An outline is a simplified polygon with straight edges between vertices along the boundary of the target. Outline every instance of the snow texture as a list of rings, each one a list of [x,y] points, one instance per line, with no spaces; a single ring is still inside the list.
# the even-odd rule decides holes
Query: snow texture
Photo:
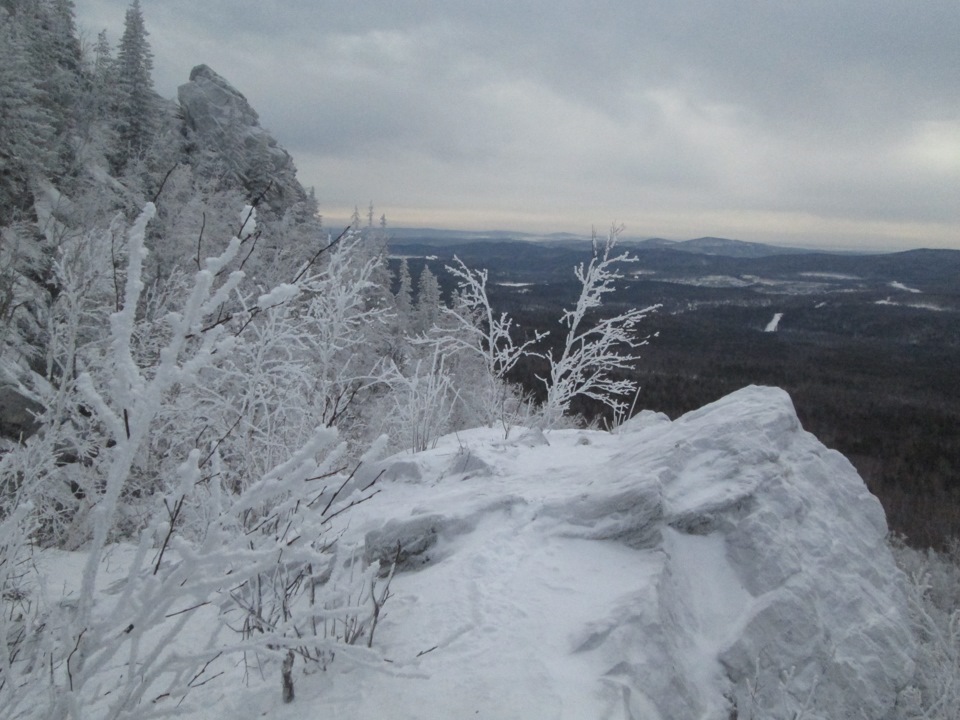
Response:
[[[771,320],[766,326],[764,332],[776,332],[778,329],[781,320],[783,316],[783,313],[776,313]]]
[[[547,432],[542,443],[516,431],[508,441],[493,430],[475,430],[442,439],[434,450],[384,461],[381,495],[355,509],[347,532],[363,532],[368,557],[386,560],[403,549],[378,641],[390,662],[387,670],[328,674],[299,691],[299,702],[337,718],[565,718],[654,719],[779,717],[884,718],[912,670],[912,645],[899,573],[885,543],[884,512],[847,461],[801,428],[788,395],[779,389],[750,387],[672,422],[664,416],[645,412],[613,434],[571,430]],[[233,712],[298,718],[297,709],[249,702],[248,695]]]
[[[920,294],[922,291],[918,289],[909,287],[902,283],[898,281],[893,281],[888,284],[893,288],[905,292],[917,294]]]
[[[539,431],[479,429],[441,438],[434,449],[367,464],[355,480],[364,484],[377,475],[379,494],[337,517],[331,530],[345,543],[358,543],[368,559],[399,563],[373,648],[367,660],[341,652],[325,673],[295,665],[296,701],[282,704],[275,667],[246,675],[235,659],[217,666],[223,676],[191,693],[188,718],[303,720],[307,718],[443,720],[468,717],[584,720],[696,720],[889,717],[898,691],[912,676],[914,651],[901,575],[887,546],[884,513],[848,461],[803,430],[785,391],[751,386],[674,421],[659,413],[643,412],[613,433],[578,430]]]

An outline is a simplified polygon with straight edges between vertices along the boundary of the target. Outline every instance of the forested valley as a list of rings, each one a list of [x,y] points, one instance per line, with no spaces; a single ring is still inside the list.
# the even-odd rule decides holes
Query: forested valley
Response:
[[[885,254],[830,254],[771,247],[755,249],[756,257],[736,257],[743,244],[722,242],[710,253],[655,247],[642,242],[625,245],[636,259],[629,279],[605,304],[608,310],[658,302],[663,308],[648,317],[640,329],[649,340],[632,375],[641,385],[634,406],[664,412],[673,419],[748,384],[774,385],[790,392],[805,428],[850,459],[886,509],[891,528],[917,547],[942,547],[960,532],[960,336],[960,251],[919,251]],[[491,298],[496,306],[510,313],[527,332],[550,330],[556,323],[555,309],[570,301],[576,290],[570,270],[588,251],[567,241],[537,244],[493,236],[482,241],[434,237],[417,239],[414,232],[391,241],[394,254],[410,256],[411,268],[429,264],[439,271],[455,254],[471,265],[491,268]],[[542,366],[536,357],[524,359],[512,376],[534,395],[542,391]],[[602,407],[580,397],[574,406],[584,417],[599,423],[610,422]],[[764,332],[776,312],[784,314],[775,332]]]

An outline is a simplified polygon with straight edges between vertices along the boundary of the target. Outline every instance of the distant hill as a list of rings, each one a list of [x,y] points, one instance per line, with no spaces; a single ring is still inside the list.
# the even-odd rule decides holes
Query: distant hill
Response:
[[[714,237],[709,236],[683,241],[673,241],[660,238],[652,238],[637,242],[627,241],[623,244],[643,248],[649,248],[668,249],[699,254],[739,258],[756,258],[780,255],[806,254],[815,252],[811,250],[792,247],[778,246],[761,243]]]
[[[589,241],[588,236],[569,233],[554,233],[543,235],[513,231],[498,230],[490,231],[470,231],[423,228],[392,228],[390,234],[392,243],[406,245],[416,244],[449,247],[472,243],[495,242],[526,242],[567,249],[582,249]],[[812,250],[707,236],[683,241],[678,241],[661,238],[624,238],[620,244],[625,248],[649,250],[671,250],[681,252],[731,258],[758,258],[782,255],[811,254]]]

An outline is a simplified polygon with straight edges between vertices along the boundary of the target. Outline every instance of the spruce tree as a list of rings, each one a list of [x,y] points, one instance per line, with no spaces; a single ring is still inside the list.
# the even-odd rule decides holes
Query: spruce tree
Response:
[[[407,260],[405,257],[401,261],[399,269],[399,288],[396,297],[396,307],[400,323],[405,326],[410,320],[413,306],[412,297],[412,281]]]
[[[116,64],[116,104],[118,141],[120,145],[116,163],[120,169],[130,160],[140,154],[147,146],[154,130],[156,104],[152,81],[152,69],[153,61],[139,0],[134,0],[126,12],[124,32],[120,42]]]
[[[426,333],[437,321],[440,315],[441,299],[439,283],[428,265],[424,265],[418,281],[418,295],[415,316],[415,333]]]
[[[53,153],[49,150],[55,136],[54,119],[31,52],[31,28],[29,19],[22,14],[13,16],[0,7],[0,225],[6,225],[24,212],[28,211],[32,203],[29,180],[39,175],[46,175],[53,162]]]

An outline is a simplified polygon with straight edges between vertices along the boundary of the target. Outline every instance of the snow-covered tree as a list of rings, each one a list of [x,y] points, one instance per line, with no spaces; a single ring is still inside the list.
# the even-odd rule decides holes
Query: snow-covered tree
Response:
[[[0,707],[8,717],[149,717],[167,714],[222,653],[255,653],[263,660],[276,659],[289,682],[292,661],[328,663],[333,643],[369,642],[387,591],[377,587],[377,566],[366,567],[351,549],[340,555],[327,522],[364,496],[340,494],[351,476],[343,470],[350,448],[336,427],[357,390],[322,372],[325,360],[341,362],[355,352],[369,311],[363,308],[364,268],[350,265],[348,243],[323,267],[307,264],[292,282],[253,296],[236,264],[246,227],[218,255],[200,262],[185,290],[155,319],[143,314],[148,288],[145,282],[146,231],[156,209],[149,204],[118,245],[116,234],[80,241],[59,266],[65,306],[55,327],[58,368],[46,390],[41,431],[0,458],[0,574],[6,643],[0,646]],[[39,538],[64,544],[70,535],[85,540],[86,556],[80,593],[71,607],[44,603],[35,570],[15,570]],[[136,550],[118,594],[102,597],[96,592],[98,576],[112,541],[134,537]],[[209,634],[200,651],[179,648],[176,641],[187,625]],[[104,250],[126,257],[123,273],[100,272]],[[31,600],[29,613],[8,613],[14,587]],[[224,621],[242,632],[236,643],[221,638]],[[356,564],[351,581],[340,574],[347,561]],[[98,318],[105,323],[100,332],[90,332]],[[381,444],[357,456],[374,457]]]
[[[12,16],[0,5],[0,225],[5,225],[29,212],[32,201],[31,181],[38,175],[47,174],[54,166],[55,154],[51,149],[56,135],[55,118],[49,107],[48,96],[40,81],[40,69],[34,64],[30,37],[31,29],[23,16]]]
[[[496,314],[490,304],[486,290],[488,275],[486,270],[471,270],[455,256],[453,266],[446,266],[446,270],[454,276],[458,282],[457,302],[453,308],[445,308],[444,312],[455,320],[456,331],[448,337],[451,346],[477,354],[481,357],[488,375],[503,382],[507,374],[520,359],[531,352],[531,348],[546,335],[540,333],[520,344],[515,341],[512,331],[514,327],[513,320],[505,313]]]
[[[423,334],[429,331],[441,316],[441,300],[440,287],[436,277],[429,267],[425,264],[418,279],[418,289],[412,330],[414,334]]]
[[[413,302],[412,279],[409,269],[409,265],[406,258],[402,258],[400,264],[398,272],[399,280],[398,292],[395,297],[395,302],[398,318],[398,322],[403,326],[408,326],[411,320],[411,316],[413,308]]]
[[[157,106],[152,82],[153,54],[147,39],[147,32],[139,0],[134,0],[126,11],[123,35],[120,41],[115,67],[115,121],[120,145],[118,160],[121,166],[142,152],[148,144],[154,129]]]
[[[592,257],[588,263],[582,263],[574,269],[582,287],[575,308],[565,310],[559,322],[566,328],[566,337],[561,352],[544,356],[550,363],[548,376],[540,379],[547,389],[547,397],[543,407],[543,422],[548,426],[555,424],[568,409],[572,400],[579,395],[592,398],[608,406],[620,418],[627,409],[627,398],[637,390],[636,382],[623,376],[623,372],[632,369],[639,356],[636,351],[648,341],[636,337],[636,325],[659,306],[654,305],[641,309],[631,309],[612,317],[593,319],[590,314],[602,305],[603,297],[615,290],[615,282],[623,277],[618,265],[635,260],[626,253],[613,254],[623,227],[614,225],[602,241],[594,230],[592,238]]]
[[[486,270],[472,270],[455,256],[455,264],[445,268],[458,282],[453,308],[443,308],[444,315],[451,323],[439,332],[439,341],[449,354],[462,353],[480,365],[473,367],[474,374],[479,376],[472,382],[466,382],[460,397],[474,408],[474,416],[479,422],[489,425],[497,420],[508,427],[517,417],[517,412],[525,409],[517,391],[508,382],[507,375],[523,357],[534,354],[533,347],[547,335],[538,332],[521,343],[515,338],[516,328],[512,319],[505,313],[498,314],[492,309],[487,293],[488,274]]]
[[[390,389],[391,406],[383,421],[383,429],[399,440],[398,444],[412,452],[418,452],[430,448],[443,435],[452,430],[451,423],[458,394],[455,380],[448,368],[449,358],[440,343],[431,343],[426,356],[414,362],[405,373],[393,363],[389,363],[389,369],[383,380]]]

